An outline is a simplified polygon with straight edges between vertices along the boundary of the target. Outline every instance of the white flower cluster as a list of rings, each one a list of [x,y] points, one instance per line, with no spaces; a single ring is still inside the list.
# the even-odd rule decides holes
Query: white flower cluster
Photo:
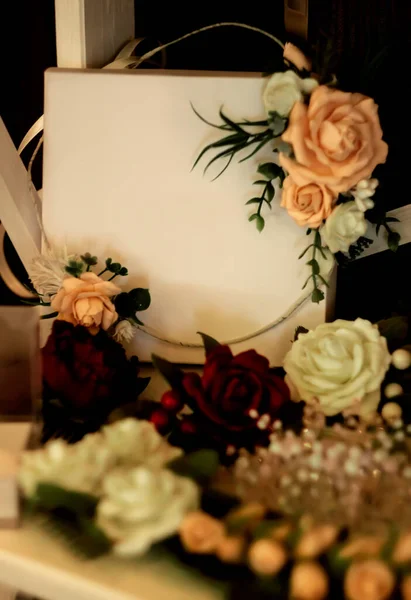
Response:
[[[199,496],[197,485],[189,479],[177,476],[166,468],[167,463],[181,455],[181,450],[171,446],[160,436],[151,423],[129,418],[105,427],[98,433],[88,435],[76,444],[68,444],[62,440],[51,441],[41,449],[23,453],[19,474],[19,482],[25,497],[35,497],[38,485],[42,483],[54,484],[70,490],[92,494],[98,497],[97,516],[98,525],[114,543],[113,553],[124,555],[136,555],[148,550],[153,543],[176,532],[185,513],[198,508]]]

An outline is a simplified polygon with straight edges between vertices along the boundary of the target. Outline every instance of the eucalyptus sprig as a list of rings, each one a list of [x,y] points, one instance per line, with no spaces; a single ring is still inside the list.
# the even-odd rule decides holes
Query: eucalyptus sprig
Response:
[[[241,151],[253,146],[252,151],[238,162],[243,162],[253,156],[265,145],[269,142],[282,134],[286,127],[286,119],[275,113],[270,113],[269,118],[264,120],[254,121],[245,120],[239,122],[235,122],[228,118],[220,108],[219,114],[223,124],[215,124],[210,122],[200,115],[192,104],[193,110],[200,120],[212,127],[228,133],[225,137],[209,144],[200,152],[193,166],[194,169],[206,153],[215,150],[219,152],[208,162],[204,170],[205,174],[213,163],[222,158],[227,158],[226,164],[213,180],[217,179],[228,167],[235,156]],[[258,128],[258,131],[250,131],[249,128]]]
[[[313,284],[313,289],[311,297],[312,302],[318,303],[324,300],[324,293],[319,287],[324,284],[327,288],[329,285],[325,278],[321,275],[320,268],[317,258],[319,253],[326,261],[327,257],[324,251],[327,248],[322,245],[321,235],[318,228],[317,230],[316,228],[313,242],[303,251],[299,257],[299,259],[303,258],[310,249],[311,251],[311,259],[306,263],[311,269],[311,273],[307,279],[302,289],[305,289],[311,279]],[[307,233],[311,233],[310,229]]]
[[[246,202],[246,205],[258,204],[257,210],[249,218],[250,222],[255,221],[257,229],[260,233],[264,229],[265,223],[264,217],[260,214],[265,202],[271,210],[272,206],[271,203],[275,195],[275,189],[272,182],[276,179],[280,179],[280,186],[285,178],[284,172],[281,167],[272,162],[259,165],[257,172],[267,178],[262,180],[258,180],[253,184],[263,186],[261,196],[252,198]]]

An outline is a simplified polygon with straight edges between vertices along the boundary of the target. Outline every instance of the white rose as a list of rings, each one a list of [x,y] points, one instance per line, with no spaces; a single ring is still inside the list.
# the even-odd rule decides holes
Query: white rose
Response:
[[[377,327],[362,318],[354,321],[339,320],[321,325],[314,330],[299,336],[284,359],[284,368],[287,374],[286,381],[290,388],[292,399],[296,401],[304,400],[308,403],[318,402],[325,415],[333,416],[348,408],[354,408],[360,415],[365,417],[376,410],[380,399],[380,387],[390,364],[390,355],[388,351],[386,339],[381,336]]]
[[[136,466],[142,464],[152,467],[161,467],[182,454],[182,450],[172,446],[158,433],[153,424],[148,422],[131,418],[127,418],[104,427],[102,431],[102,442],[111,454],[113,460],[118,466],[127,465],[131,465]]]
[[[332,212],[321,229],[321,237],[332,253],[341,252],[348,252],[350,245],[356,242],[362,236],[366,233],[367,225],[363,211],[359,209],[354,201],[350,201],[343,204],[338,205]]]
[[[101,445],[97,436],[92,435],[84,438],[81,442],[71,445],[60,439],[49,442],[42,449],[26,452],[22,455],[19,473],[19,482],[25,496],[29,497],[35,495],[38,483],[51,483],[69,489],[92,494],[98,492],[102,478],[111,463],[110,451]]]
[[[303,94],[310,94],[319,83],[314,79],[310,78],[301,79],[294,71],[290,70],[289,71],[276,73],[272,75],[268,81],[263,94],[263,102],[267,113],[275,112],[284,117],[288,116],[295,103],[303,100]]]
[[[190,479],[178,476],[168,470],[152,470],[146,467],[138,467],[134,469],[119,469],[107,475],[103,483],[103,496],[97,507],[97,524],[115,544],[113,550],[116,555],[129,556],[141,555],[149,549],[152,544],[176,533],[186,513],[196,510],[199,504],[199,493],[196,484]]]

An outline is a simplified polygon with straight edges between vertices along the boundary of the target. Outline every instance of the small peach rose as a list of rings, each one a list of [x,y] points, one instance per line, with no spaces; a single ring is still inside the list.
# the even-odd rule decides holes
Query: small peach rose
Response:
[[[310,60],[306,57],[300,49],[293,44],[289,42],[284,45],[283,58],[288,61],[295,65],[299,70],[304,70],[310,71],[312,64]]]
[[[97,333],[100,328],[107,330],[118,318],[115,308],[109,297],[122,292],[116,285],[108,281],[104,281],[95,274],[90,272],[81,274],[80,278],[70,277],[63,280],[62,287],[53,299],[50,306],[55,310],[59,312],[58,319],[66,321],[75,325],[81,325],[88,328],[91,334]]]
[[[245,541],[243,537],[239,536],[230,536],[228,537],[223,537],[217,546],[216,552],[216,556],[222,561],[228,563],[240,563],[244,550],[245,545]]]
[[[345,559],[356,558],[362,555],[369,556],[374,556],[379,554],[384,542],[383,538],[375,536],[363,536],[350,540],[339,553],[340,557]]]
[[[344,587],[345,594],[348,600],[386,600],[390,597],[395,585],[395,578],[393,573],[386,564],[379,560],[375,559],[365,560],[366,561],[352,563],[348,569],[345,576]]]
[[[327,596],[329,586],[327,574],[321,566],[315,562],[307,561],[295,564],[292,570],[290,580],[291,598],[298,600],[323,600]]]
[[[288,127],[282,136],[282,140],[292,145],[294,153],[294,159],[280,152],[280,164],[287,171],[298,186],[303,186],[314,181],[325,186],[335,194],[347,191],[353,187],[360,181],[369,177],[377,165],[385,162],[389,147],[382,139],[382,132],[378,116],[378,107],[372,99],[361,94],[344,92],[320,85],[312,93],[308,106],[299,100],[294,104],[290,114]]]
[[[256,574],[264,576],[272,576],[279,572],[283,567],[287,561],[287,554],[283,546],[278,542],[266,539],[260,539],[252,544],[249,549],[248,556],[249,565]]]
[[[302,535],[295,548],[295,555],[299,558],[314,558],[321,554],[330,548],[330,547],[336,540],[338,533],[338,529],[332,525],[320,525],[313,528]]]
[[[401,587],[400,585],[403,600],[411,600],[411,575],[406,575],[408,576],[405,576],[401,583]]]
[[[411,561],[411,532],[407,532],[399,537],[399,538],[393,552],[393,561],[397,563],[403,563]]]
[[[182,543],[188,552],[202,554],[209,554],[214,553],[225,536],[225,528],[221,522],[207,514],[200,511],[196,511],[189,514],[184,518],[179,528],[179,532]]]
[[[291,177],[287,177],[284,181],[282,195],[281,206],[287,209],[290,216],[295,220],[298,225],[307,227],[318,228],[327,217],[331,214],[336,198],[324,185],[315,183],[309,183],[300,187],[293,181]]]

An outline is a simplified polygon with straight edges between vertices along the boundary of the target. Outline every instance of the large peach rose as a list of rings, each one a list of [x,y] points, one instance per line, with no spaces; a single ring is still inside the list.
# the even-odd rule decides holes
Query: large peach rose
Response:
[[[80,278],[70,277],[66,278],[63,282],[62,287],[53,299],[51,305],[53,309],[59,312],[58,319],[66,321],[75,325],[81,325],[87,327],[91,333],[97,333],[100,328],[107,330],[118,318],[115,308],[109,297],[122,292],[116,285],[108,281],[104,281],[95,274],[90,272],[81,274]]]
[[[306,226],[315,228],[319,227],[322,223],[331,213],[336,198],[323,184],[310,183],[299,187],[289,176],[284,180],[281,206],[287,209],[290,216],[301,226]]]
[[[302,186],[312,182],[325,185],[336,194],[347,191],[361,180],[369,177],[377,165],[385,162],[389,146],[382,140],[382,132],[377,111],[378,107],[372,99],[358,93],[349,93],[320,86],[313,91],[308,107],[302,102],[296,102],[290,114],[288,127],[282,136],[283,140],[292,145],[294,155],[293,159],[280,152],[280,164],[291,176],[297,185]]]

